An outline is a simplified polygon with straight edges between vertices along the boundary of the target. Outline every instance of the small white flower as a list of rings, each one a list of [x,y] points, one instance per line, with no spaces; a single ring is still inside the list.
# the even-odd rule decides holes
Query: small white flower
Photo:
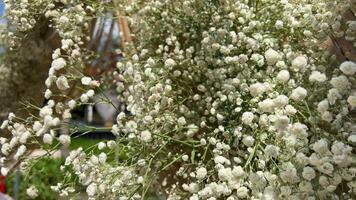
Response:
[[[267,145],[264,150],[264,152],[267,156],[274,157],[274,158],[278,157],[280,149],[279,147],[272,145]]]
[[[319,140],[312,145],[312,149],[316,152],[320,154],[323,154],[328,151],[328,144],[326,139],[321,139]]]
[[[46,89],[44,97],[47,99],[49,99],[51,97],[52,93],[50,89]]]
[[[74,109],[76,105],[76,101],[75,100],[71,100],[67,103],[70,109]]]
[[[84,85],[89,85],[92,80],[90,77],[87,77],[85,76],[81,78],[81,83]]]
[[[176,65],[176,62],[172,59],[170,58],[166,60],[165,63],[165,67],[166,67],[170,68]]]
[[[273,65],[278,61],[282,58],[281,57],[279,53],[273,49],[269,48],[271,49],[269,49],[265,52],[265,56],[266,60],[269,65]]]
[[[224,181],[229,181],[232,177],[232,173],[231,168],[222,168],[218,170],[218,174],[219,180]]]
[[[1,173],[3,176],[7,176],[7,175],[9,171],[9,169],[5,167],[1,167]]]
[[[93,197],[97,192],[97,184],[93,183],[92,183],[87,187],[86,192],[87,193],[89,197]]]
[[[107,157],[106,153],[102,152],[103,153],[100,153],[98,157],[98,161],[102,164],[106,164],[105,163],[107,159]]]
[[[183,161],[188,161],[189,157],[188,155],[183,155],[182,158]]]
[[[52,144],[53,140],[53,138],[51,134],[44,134],[43,137],[43,142],[46,144]]]
[[[268,98],[269,99],[266,99],[258,103],[258,105],[259,109],[263,112],[273,112],[275,108],[275,104],[273,100]]]
[[[202,167],[201,167],[199,168],[198,168],[196,173],[196,177],[198,180],[202,180],[206,177],[207,173],[207,172],[206,168]]]
[[[241,119],[244,124],[247,125],[251,125],[254,118],[254,114],[251,112],[244,112],[242,116],[242,119]]]
[[[274,122],[274,126],[278,131],[282,131],[286,129],[288,127],[289,123],[289,118],[287,116],[281,115],[283,116],[277,116],[277,117]]]
[[[66,90],[70,88],[70,87],[69,85],[66,77],[62,75],[63,76],[61,76],[57,79],[56,84],[59,90]]]
[[[347,100],[347,102],[352,106],[350,107],[355,108],[356,106],[356,96],[354,95],[350,96],[349,96]]]
[[[82,94],[80,97],[81,102],[83,103],[87,103],[89,100],[89,96],[86,94]]]
[[[301,55],[299,56],[297,56],[292,62],[292,68],[296,70],[302,70],[306,68],[308,63],[307,62],[307,58],[305,56]]]
[[[199,127],[194,124],[191,124],[187,126],[188,129],[186,133],[185,133],[187,137],[193,137],[195,133],[197,133],[199,131]]]
[[[252,96],[258,96],[262,94],[266,91],[266,88],[264,84],[260,83],[254,83],[256,84],[252,84],[249,88],[249,90]]]
[[[283,21],[279,20],[277,20],[275,24],[275,26],[278,30],[279,29],[283,28]]]
[[[326,81],[327,78],[326,75],[318,71],[313,71],[309,77],[309,81],[312,82],[322,82]]]
[[[150,142],[152,139],[151,133],[147,130],[141,132],[141,136],[140,137],[141,141],[146,142]]]
[[[103,150],[106,146],[106,143],[102,142],[99,142],[98,144],[98,148],[99,150]]]
[[[4,120],[1,125],[1,129],[5,129],[7,126],[8,128],[9,120]]]
[[[87,91],[86,94],[89,98],[93,97],[95,93],[94,90],[91,89]]]
[[[183,126],[186,124],[186,121],[184,117],[182,117],[178,118],[178,122],[177,120],[178,124],[178,125]]]
[[[34,199],[37,197],[38,197],[38,192],[39,192],[37,188],[34,186],[30,186],[32,187],[27,188],[26,193],[27,194],[29,198]]]
[[[287,96],[283,95],[278,95],[274,100],[273,98],[274,106],[277,107],[281,107],[279,108],[286,106],[288,104],[289,100],[289,98]]]
[[[285,83],[290,79],[290,74],[288,70],[281,70],[277,75],[277,77],[276,77],[278,81]]]
[[[355,74],[356,72],[356,63],[351,61],[347,61],[343,62],[340,66],[340,70],[346,75],[350,75],[350,76]]]
[[[347,77],[343,75],[340,75],[340,76],[332,78],[330,82],[334,88],[336,88],[339,92],[343,92],[345,90],[350,86],[350,82],[349,82]]]
[[[61,135],[60,135],[58,139],[61,144],[65,146],[69,146],[70,142],[71,144],[71,139],[69,135],[65,135],[63,134]]]
[[[298,101],[302,101],[307,95],[307,90],[302,87],[297,87],[297,88],[293,90],[291,96],[290,96],[293,100]]]
[[[243,143],[244,144],[249,147],[253,145],[255,140],[252,136],[245,136],[242,141]]]
[[[317,109],[319,113],[323,113],[327,111],[329,108],[329,103],[327,99],[324,99],[324,100],[318,103],[317,108]]]
[[[111,140],[107,142],[107,145],[109,149],[114,149],[116,146],[116,142],[112,140]]]
[[[14,159],[17,160],[22,156],[24,155],[24,154],[27,150],[26,146],[25,145],[21,145],[18,149],[14,156]]]
[[[303,170],[302,174],[303,178],[309,181],[310,181],[315,178],[316,174],[314,169],[310,167],[304,167]]]
[[[53,60],[51,67],[56,70],[59,70],[65,67],[66,66],[66,62],[65,59],[61,58],[56,58],[58,59]]]

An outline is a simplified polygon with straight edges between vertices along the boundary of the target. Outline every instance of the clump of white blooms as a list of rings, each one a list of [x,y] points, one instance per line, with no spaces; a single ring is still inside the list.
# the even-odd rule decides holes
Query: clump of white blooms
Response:
[[[264,199],[356,199],[356,127],[355,122],[356,96],[355,61],[337,62],[328,50],[319,46],[330,36],[344,37],[355,44],[355,23],[342,17],[346,10],[356,10],[354,0],[334,1],[330,0],[314,1],[262,0],[258,1],[230,0],[195,0],[173,1],[148,0],[122,3],[117,9],[127,14],[136,42],[125,50],[125,58],[116,65],[116,70],[110,75],[122,81],[115,83],[118,98],[125,106],[126,113],[121,109],[111,130],[117,137],[116,141],[101,142],[96,146],[101,153],[79,149],[71,151],[60,171],[67,175],[66,182],[50,187],[61,196],[69,196],[77,191],[67,181],[83,185],[89,199],[118,199],[123,200],[146,199],[150,191],[169,200]],[[68,147],[71,136],[54,132],[63,121],[71,117],[70,111],[80,104],[87,104],[95,93],[98,82],[80,73],[83,60],[82,52],[90,52],[83,45],[84,34],[83,30],[88,24],[93,8],[80,1],[61,1],[64,6],[58,8],[53,4],[44,0],[41,11],[62,38],[61,47],[53,52],[53,59],[46,82],[45,96],[48,100],[47,104],[38,110],[35,121],[23,122],[13,114],[0,126],[12,135],[11,140],[1,139],[1,173],[8,173],[5,163],[9,155],[18,160],[23,159],[31,140],[50,144],[55,140]],[[37,18],[20,11],[20,3],[6,3],[11,9],[10,15],[21,31],[29,31],[33,25],[27,22]],[[66,94],[77,79],[84,89],[76,98],[57,101],[53,98],[56,94]],[[124,156],[108,157],[114,152],[120,152]]]
[[[33,186],[32,186],[28,188],[27,187],[26,193],[30,199],[36,199],[34,198],[38,197],[38,192],[39,192],[37,188]]]

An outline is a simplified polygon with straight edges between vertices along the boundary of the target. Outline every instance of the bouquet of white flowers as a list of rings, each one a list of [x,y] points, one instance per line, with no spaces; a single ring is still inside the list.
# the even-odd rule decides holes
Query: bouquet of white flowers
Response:
[[[54,139],[56,129],[70,117],[70,112],[76,105],[88,102],[100,85],[98,81],[82,75],[85,55],[90,51],[83,46],[88,20],[105,9],[116,9],[126,14],[133,32],[133,43],[123,50],[126,57],[116,65],[117,69],[111,74],[122,81],[115,82],[118,98],[126,107],[126,111],[118,110],[117,122],[111,129],[117,140],[98,143],[101,153],[97,154],[82,148],[71,151],[60,171],[66,174],[66,180],[51,188],[62,196],[73,196],[76,184],[84,185],[89,199],[147,199],[149,193],[153,192],[165,199],[173,200],[226,199],[356,199],[356,159],[355,155],[356,137],[356,76],[356,64],[354,60],[340,62],[321,44],[329,38],[344,37],[356,47],[356,22],[342,17],[346,10],[356,13],[355,0],[344,1],[322,0],[318,1],[256,0],[175,0],[120,1],[104,4],[90,1],[62,0],[54,3],[44,0],[34,4],[25,1],[9,3],[9,16],[18,28],[14,34],[9,34],[8,40],[25,37],[37,15],[44,15],[62,39],[62,47],[53,52],[53,60],[46,82],[46,98],[50,100],[36,115],[27,119],[20,119],[11,114],[1,127],[12,133],[12,139],[1,139],[1,173],[7,174],[6,162],[10,159],[20,160],[27,168],[26,145],[35,142],[48,144],[56,140],[67,146],[72,138],[64,134]],[[76,80],[81,80],[81,95],[73,99],[55,100],[55,94],[65,95],[68,89],[79,86],[72,83]],[[122,156],[109,156],[116,153]]]

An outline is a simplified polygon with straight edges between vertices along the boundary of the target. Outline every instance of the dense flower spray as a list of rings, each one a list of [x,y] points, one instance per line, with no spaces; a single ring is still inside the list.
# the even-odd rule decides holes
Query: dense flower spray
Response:
[[[118,98],[127,107],[118,114],[116,123],[111,130],[117,137],[116,141],[98,143],[99,155],[81,148],[71,151],[60,171],[68,175],[64,182],[50,187],[62,196],[72,196],[76,191],[75,183],[85,186],[88,199],[147,199],[149,194],[153,192],[164,199],[174,200],[225,199],[231,200],[244,199],[351,199],[356,197],[356,162],[355,157],[356,133],[355,116],[356,98],[355,61],[339,62],[320,44],[330,36],[344,37],[355,46],[355,21],[345,20],[342,16],[345,10],[356,11],[355,1],[312,1],[264,0],[260,1],[218,0],[201,1],[197,0],[150,0],[146,1],[119,2],[115,5],[120,12],[126,12],[135,37],[135,43],[124,50],[125,56],[112,74],[122,81],[116,83]],[[48,1],[41,1],[46,7],[45,15],[63,39],[61,48],[54,51],[53,60],[46,83],[48,90],[44,93],[49,103],[40,109],[36,120],[24,123],[13,115],[1,127],[11,132],[13,137],[1,140],[1,173],[7,173],[6,162],[12,154],[16,160],[25,160],[26,144],[39,138],[48,145],[55,139],[67,146],[72,139],[66,135],[55,137],[54,132],[63,120],[70,118],[70,112],[78,103],[87,103],[94,94],[94,89],[100,86],[99,82],[81,74],[83,53],[88,51],[81,45],[88,16],[101,8],[74,1],[61,1],[64,7],[58,8]],[[55,94],[64,94],[71,87],[74,80],[79,80],[84,89],[76,99],[56,101],[51,97]],[[19,30],[28,31],[32,26],[23,20],[17,20],[15,11],[13,21],[18,22]],[[116,151],[125,156],[110,157]],[[17,2],[8,6],[15,8],[21,4]],[[28,192],[33,195],[38,193],[32,188]]]

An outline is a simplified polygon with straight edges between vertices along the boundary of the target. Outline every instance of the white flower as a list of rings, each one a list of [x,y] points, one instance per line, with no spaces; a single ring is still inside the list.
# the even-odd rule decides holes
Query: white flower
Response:
[[[207,172],[206,168],[202,167],[201,167],[199,168],[198,168],[196,173],[196,177],[198,180],[202,180],[206,177],[207,173]]]
[[[103,150],[106,146],[106,143],[102,142],[99,142],[98,144],[98,148],[99,150]]]
[[[274,126],[277,130],[282,131],[286,129],[288,127],[289,123],[289,118],[287,116],[281,115],[283,116],[277,116],[277,117],[274,122]]]
[[[113,149],[116,147],[116,142],[112,140],[108,141],[107,144],[108,148]]]
[[[252,136],[245,136],[242,141],[243,143],[244,144],[249,147],[253,145],[255,140]]]
[[[62,75],[62,76],[59,77],[56,82],[57,88],[60,90],[66,90],[70,88],[70,87],[69,85],[66,77]]]
[[[65,146],[69,146],[69,145],[71,141],[71,139],[69,135],[65,135],[63,134],[61,135],[60,135],[58,139],[61,144]]]
[[[307,58],[305,56],[301,55],[299,56],[297,56],[292,62],[292,68],[296,70],[302,70],[306,68],[308,63],[307,62]]]
[[[49,99],[51,97],[52,93],[50,89],[46,89],[44,97],[47,99]]]
[[[285,83],[290,79],[290,75],[288,70],[281,70],[277,75],[277,77],[276,77],[278,81]]]
[[[258,105],[259,109],[263,112],[273,112],[275,108],[275,104],[273,100],[268,98],[268,99],[263,100],[263,101],[258,103]]]
[[[20,135],[19,143],[20,142],[22,144],[26,143],[28,138],[31,136],[31,133],[28,131],[25,132]]]
[[[87,91],[86,94],[89,98],[93,97],[95,93],[94,90],[91,89]]]
[[[52,144],[53,140],[53,138],[51,134],[44,134],[43,137],[43,142],[46,144]]]
[[[356,134],[352,134],[354,135],[350,135],[348,138],[348,141],[352,143],[356,143]]]
[[[51,67],[55,70],[59,70],[65,67],[66,66],[66,62],[65,59],[61,58],[56,58],[58,59],[53,60]]]
[[[92,183],[87,187],[86,192],[87,193],[89,197],[93,197],[97,192],[97,185],[96,183]]]
[[[327,111],[329,108],[329,103],[327,99],[324,99],[324,100],[318,103],[317,109],[319,113],[323,113]]]
[[[274,157],[274,158],[278,157],[280,149],[279,147],[272,145],[267,145],[264,150],[264,152],[267,156]]]
[[[347,61],[343,62],[340,66],[340,70],[346,75],[354,75],[356,72],[356,63],[351,61]]]
[[[340,76],[332,78],[330,82],[334,88],[335,88],[340,92],[341,92],[345,90],[350,86],[350,82],[348,80],[346,76],[342,75],[340,75]]]
[[[24,154],[27,150],[26,146],[25,145],[21,145],[18,149],[14,156],[14,159],[17,160],[22,156],[24,155]]]
[[[273,49],[269,48],[271,49],[269,49],[265,52],[265,56],[266,60],[269,65],[273,65],[274,64],[281,59],[281,57],[279,53]]]
[[[278,30],[279,29],[283,28],[283,21],[279,20],[277,20],[275,24],[275,26]]]
[[[104,164],[105,164],[106,160],[107,160],[107,156],[106,153],[103,152],[99,154],[98,159],[99,163]]]
[[[170,68],[176,65],[176,62],[172,59],[170,58],[166,60],[165,63],[165,67],[166,67]]]
[[[242,116],[242,119],[241,119],[244,124],[247,125],[251,125],[254,118],[254,114],[251,112],[244,112]]]
[[[89,85],[92,80],[90,77],[87,77],[85,76],[81,78],[81,83],[84,85]]]
[[[183,126],[186,124],[186,121],[184,117],[182,117],[178,118],[178,122],[177,120],[178,124],[178,125]]]
[[[266,88],[264,84],[260,83],[254,83],[256,84],[252,84],[249,88],[249,90],[252,96],[257,96],[263,94],[266,90]]]
[[[323,154],[328,151],[328,144],[326,139],[321,139],[319,140],[312,145],[312,149],[316,152],[320,154]]]
[[[7,176],[7,175],[9,171],[9,169],[5,167],[1,167],[1,173],[3,176]]]
[[[355,108],[356,106],[356,96],[354,95],[350,96],[349,96],[347,100],[347,102],[352,106],[350,107]]]
[[[83,103],[87,103],[89,100],[89,96],[86,94],[82,94],[80,97],[81,102]]]
[[[74,109],[76,105],[76,101],[74,100],[69,100],[71,101],[67,101],[69,102],[67,103],[70,109]]]
[[[287,115],[293,115],[297,113],[297,110],[291,105],[286,105],[285,110]]]
[[[309,81],[312,82],[323,82],[327,80],[325,79],[327,79],[325,74],[318,71],[313,71],[309,77]]]
[[[183,155],[182,158],[183,161],[188,161],[189,157],[188,155]]]
[[[249,192],[248,188],[247,188],[243,186],[241,187],[239,187],[236,192],[236,194],[239,198],[243,199],[247,197],[248,197],[248,192]]]
[[[334,105],[336,102],[336,100],[341,98],[342,97],[338,90],[334,88],[333,88],[329,90],[327,95],[327,99],[328,99],[330,105]]]
[[[307,90],[302,87],[297,87],[297,88],[293,90],[291,96],[290,96],[293,100],[298,101],[302,101],[307,95]]]
[[[289,98],[287,96],[283,95],[278,95],[274,100],[273,98],[273,103],[275,107],[279,107],[279,108],[283,107],[287,105],[289,101]]]
[[[47,116],[51,116],[53,113],[53,112],[52,108],[48,106],[44,106],[44,107],[40,109],[40,113],[39,113],[41,117],[45,118],[43,117]]]
[[[227,167],[229,168],[222,168],[218,170],[218,176],[221,181],[227,181],[231,179],[232,177],[232,173],[231,168]]]
[[[1,129],[5,129],[7,126],[8,128],[9,120],[4,120],[1,125]]]
[[[315,178],[316,174],[314,169],[310,167],[304,167],[303,170],[302,174],[303,178],[309,181],[310,181]]]
[[[39,192],[37,188],[34,186],[30,186],[32,187],[27,188],[26,193],[27,194],[29,198],[34,199],[37,197],[38,197],[38,192]]]
[[[147,130],[141,132],[141,138],[140,136],[141,141],[146,142],[150,142],[152,139],[151,133]]]
[[[193,137],[195,133],[197,133],[199,129],[199,127],[194,124],[191,124],[187,126],[188,129],[186,133],[184,134],[188,137]]]

